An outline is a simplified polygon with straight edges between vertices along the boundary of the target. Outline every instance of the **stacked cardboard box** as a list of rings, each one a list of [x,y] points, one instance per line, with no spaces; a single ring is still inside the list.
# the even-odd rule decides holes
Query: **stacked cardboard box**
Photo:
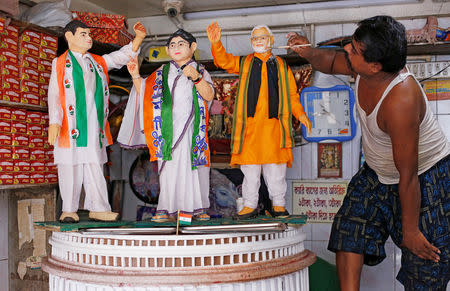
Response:
[[[0,67],[2,87],[1,100],[18,103],[46,106],[48,85],[51,71],[51,60],[56,57],[57,49],[57,37],[47,34],[30,30],[26,30],[19,36],[19,27],[12,25],[4,26],[0,36],[0,43],[2,49],[0,55]]]
[[[32,30],[26,30],[19,34],[19,27],[12,25],[5,26],[4,20],[0,17],[0,79],[1,83],[0,90],[0,100],[9,102],[6,108],[0,105],[0,184],[26,184],[57,183],[57,170],[53,162],[53,148],[47,143],[48,113],[20,108],[22,103],[41,106],[47,106],[47,93],[51,70],[52,59],[56,57],[57,47],[57,37]],[[11,103],[19,103],[14,108]]]
[[[26,184],[57,183],[57,169],[53,162],[53,147],[49,145],[47,140],[48,120],[48,113],[15,108],[4,107],[0,107],[0,184]]]
[[[118,45],[122,46],[127,44],[134,38],[127,30],[128,26],[125,17],[121,15],[106,14],[75,11],[73,11],[77,16],[78,19],[83,22],[90,27],[91,37],[98,42]]]

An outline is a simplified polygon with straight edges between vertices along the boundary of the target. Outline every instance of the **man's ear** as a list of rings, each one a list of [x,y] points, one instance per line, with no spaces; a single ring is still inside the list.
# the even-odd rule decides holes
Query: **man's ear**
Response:
[[[274,41],[274,37],[272,34],[270,37],[270,47],[273,47]]]
[[[382,64],[378,62],[373,62],[371,63],[370,64],[370,69],[373,73],[377,73],[381,71],[382,71]]]
[[[168,46],[165,46],[166,53],[169,57],[170,56]]]
[[[190,48],[193,55],[194,53],[197,48],[197,43],[196,42],[192,42]]]
[[[74,34],[70,31],[66,31],[64,35],[67,42],[68,44],[72,39],[73,41]]]

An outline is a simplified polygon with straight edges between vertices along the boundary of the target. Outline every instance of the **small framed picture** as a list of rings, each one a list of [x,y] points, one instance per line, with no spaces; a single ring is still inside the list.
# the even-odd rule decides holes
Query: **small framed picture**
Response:
[[[318,178],[342,178],[342,143],[318,143]]]

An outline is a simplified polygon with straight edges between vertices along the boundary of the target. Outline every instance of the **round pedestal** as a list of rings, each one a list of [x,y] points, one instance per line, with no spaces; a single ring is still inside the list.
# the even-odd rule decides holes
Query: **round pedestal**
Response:
[[[305,234],[298,228],[291,227],[282,232],[209,234],[197,235],[122,235],[54,232],[50,240],[52,254],[42,262],[42,269],[50,274],[50,290],[89,290],[101,291],[112,290],[116,291],[135,290],[157,291],[206,290],[256,290],[260,291],[309,290],[307,267],[315,261],[315,255],[304,247]]]

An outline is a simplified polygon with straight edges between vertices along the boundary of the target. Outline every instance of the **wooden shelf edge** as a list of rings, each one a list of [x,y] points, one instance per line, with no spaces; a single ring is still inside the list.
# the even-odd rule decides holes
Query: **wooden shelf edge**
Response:
[[[24,109],[30,109],[44,112],[48,112],[48,108],[44,106],[35,105],[29,104],[12,102],[8,101],[0,100],[0,106],[4,106],[9,107]]]
[[[9,190],[26,188],[44,186],[55,186],[59,184],[57,183],[41,183],[39,184],[25,184],[7,185],[0,185],[0,190]]]

